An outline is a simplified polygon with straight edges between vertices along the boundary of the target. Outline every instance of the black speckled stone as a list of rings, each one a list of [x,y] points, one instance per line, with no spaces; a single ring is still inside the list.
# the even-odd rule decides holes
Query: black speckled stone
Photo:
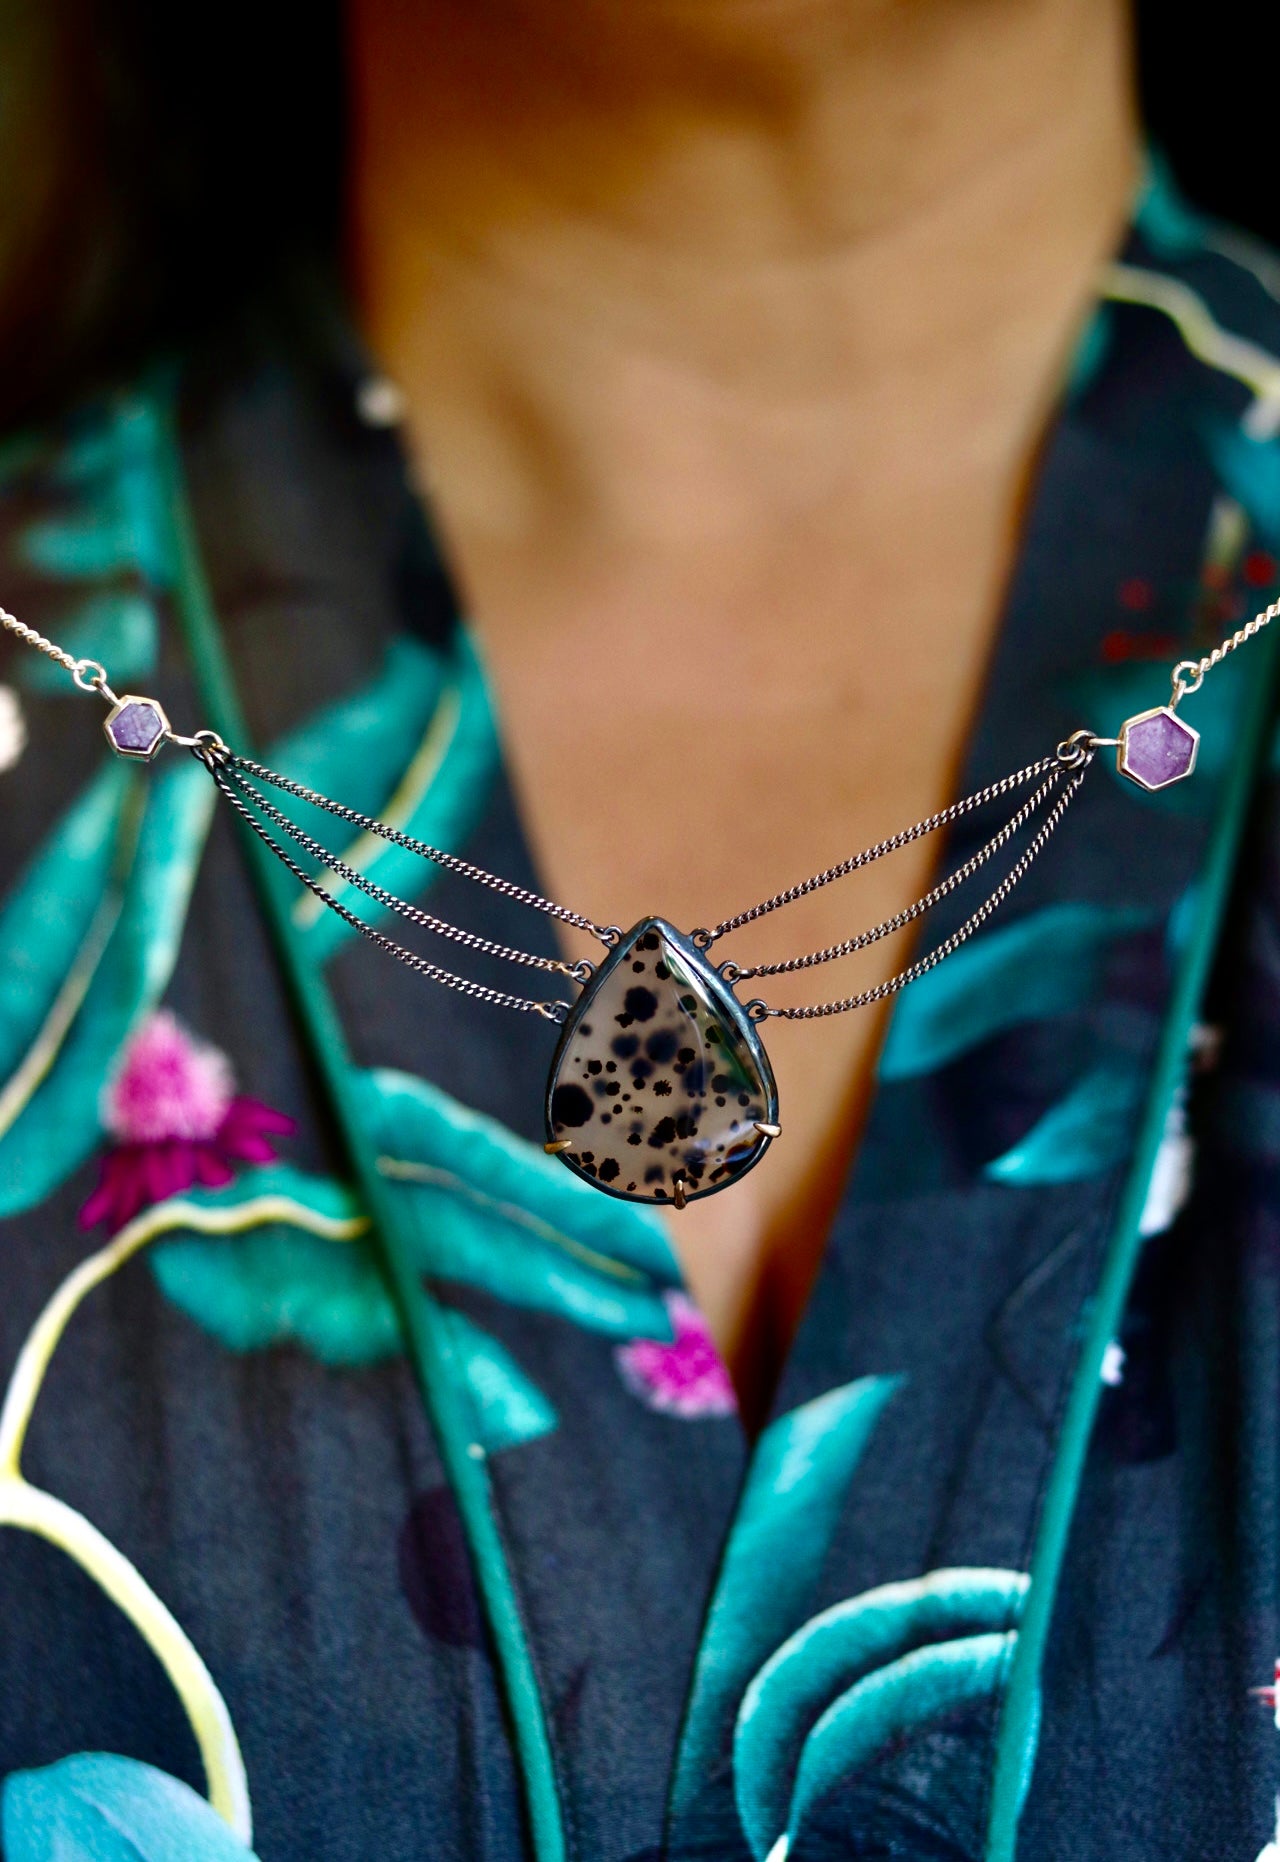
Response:
[[[614,1194],[639,1201],[673,1202],[681,1179],[685,1201],[722,1189],[755,1164],[771,1141],[755,1125],[777,1123],[776,1089],[769,1063],[754,1026],[716,971],[684,936],[662,920],[648,919],[633,928],[609,956],[583,994],[564,1029],[551,1069],[547,1098],[548,1141],[571,1141],[571,1149],[558,1153],[569,1168]]]

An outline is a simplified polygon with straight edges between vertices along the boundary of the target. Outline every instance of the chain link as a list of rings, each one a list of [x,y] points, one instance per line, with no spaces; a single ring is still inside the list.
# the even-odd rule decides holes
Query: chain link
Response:
[[[873,863],[883,857],[958,820],[988,802],[1061,765],[1057,755],[1043,758],[947,807],[924,820],[775,895],[723,922],[705,934],[704,949],[724,936]]]
[[[1207,673],[1219,664],[1231,653],[1254,637],[1280,615],[1280,599],[1277,599],[1231,636],[1220,643],[1208,654],[1199,660],[1182,660],[1172,672],[1173,704],[1175,708],[1182,698],[1198,691]]]
[[[335,855],[297,825],[239,773],[234,757],[218,763],[221,770],[233,782],[243,797],[320,864],[382,906],[441,937],[481,953],[519,965],[585,981],[591,966],[569,965],[565,961],[511,948],[456,926],[399,898]],[[323,885],[320,889],[327,900],[334,896]]]
[[[747,1007],[759,1011],[753,1019],[769,1017],[797,1020],[817,1019],[872,1005],[892,995],[933,968],[967,941],[1009,896],[1044,847],[1083,782],[1093,758],[1091,753],[1071,776],[1070,782],[1015,865],[990,895],[961,926],[932,951],[888,980],[849,997],[826,1003],[793,1008],[773,1008],[758,999]]]
[[[74,676],[83,663],[59,646],[6,611],[0,609],[0,625],[12,632],[25,644],[34,648],[57,662]]]
[[[922,916],[971,877],[1007,843],[1054,790],[1066,772],[1060,763],[1002,828],[965,862],[913,903],[871,929],[832,946],[795,958],[744,968],[727,964],[721,966],[721,975],[729,982],[789,974],[855,954],[899,930]]]
[[[334,801],[243,756],[234,755],[232,761],[237,768],[378,837],[399,846],[496,893],[587,932],[608,947],[614,927],[600,927],[588,917],[557,904],[528,889],[493,874],[462,857],[434,847],[384,823]]]
[[[226,800],[295,878],[354,929],[414,971],[465,996],[497,1006],[538,1014],[556,1023],[562,1023],[570,1011],[570,1004],[522,997],[465,979],[416,954],[372,927],[336,899],[275,840],[238,793],[226,762],[213,751],[192,751],[202,761]]]

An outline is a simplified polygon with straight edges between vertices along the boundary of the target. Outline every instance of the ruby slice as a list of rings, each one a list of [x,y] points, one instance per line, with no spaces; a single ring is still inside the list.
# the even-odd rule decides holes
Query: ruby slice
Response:
[[[119,700],[105,721],[104,727],[109,741],[118,754],[128,757],[149,759],[159,747],[167,728],[167,722],[161,707],[152,699],[128,695]]]
[[[1119,771],[1147,790],[1159,790],[1190,775],[1195,765],[1199,734],[1180,719],[1172,709],[1165,707],[1141,715],[1126,722],[1122,729],[1118,762]]]

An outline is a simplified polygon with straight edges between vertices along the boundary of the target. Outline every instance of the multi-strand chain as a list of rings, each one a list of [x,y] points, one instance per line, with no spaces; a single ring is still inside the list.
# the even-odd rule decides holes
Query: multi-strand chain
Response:
[[[917,900],[874,927],[836,944],[798,957],[743,968],[729,961],[720,966],[721,974],[730,985],[760,977],[790,974],[852,955],[908,926],[961,886],[1000,850],[1072,772],[1066,787],[1031,842],[993,893],[937,949],[876,986],[835,1001],[794,1008],[771,1008],[758,999],[751,1005],[758,1018],[814,1019],[871,1005],[893,994],[957,949],[1006,899],[1043,848],[1080,787],[1094,754],[1092,739],[1061,745],[1058,752],[978,791],[921,822],[745,912],[712,931],[695,932],[694,939],[705,951],[716,939],[942,828],[1040,775],[1046,779],[999,830],[980,849]]]
[[[80,689],[100,695],[112,708],[107,720],[107,736],[119,754],[149,760],[165,741],[186,748],[204,764],[227,802],[295,878],[343,921],[420,975],[475,999],[564,1022],[571,1004],[518,995],[467,979],[406,948],[361,918],[280,842],[280,834],[318,867],[383,908],[454,945],[517,966],[562,976],[582,986],[594,974],[594,966],[522,951],[469,932],[401,899],[316,840],[261,790],[262,783],[512,901],[592,936],[608,950],[618,943],[622,932],[332,799],[232,750],[215,731],[175,734],[156,701],[131,695],[117,697],[100,662],[75,656],[1,609],[0,626],[62,666]],[[1175,717],[1178,702],[1199,690],[1206,674],[1280,615],[1279,599],[1199,660],[1183,660],[1173,670],[1170,706],[1128,721],[1118,739],[1078,730],[1047,756],[708,929],[693,932],[693,941],[705,952],[724,937],[885,857],[1032,783],[1038,784],[1010,818],[977,851],[912,903],[870,929],[802,956],[744,967],[727,958],[718,967],[730,987],[752,979],[797,973],[859,952],[915,922],[972,878],[1048,803],[1047,812],[1014,864],[979,906],[935,948],[879,984],[845,997],[807,1006],[778,1008],[757,997],[744,1006],[754,1021],[772,1017],[807,1021],[881,1002],[945,960],[989,919],[1028,872],[1078,793],[1099,748],[1118,747],[1121,767],[1145,787],[1163,786],[1125,767],[1127,731],[1161,717],[1194,746],[1195,734]],[[134,720],[127,741],[119,720],[133,707],[148,715]]]
[[[463,994],[499,1006],[555,1017],[569,1005],[548,1003],[488,987],[447,970],[378,931],[339,901],[313,874],[309,874],[268,831],[253,810],[261,814],[328,870],[384,907],[447,940],[518,965],[586,980],[591,969],[508,947],[455,926],[396,897],[316,842],[243,778],[243,761],[210,748],[202,756],[224,798],[285,866],[306,887],[345,922],[419,974]],[[396,833],[397,843],[430,858],[438,851]]]

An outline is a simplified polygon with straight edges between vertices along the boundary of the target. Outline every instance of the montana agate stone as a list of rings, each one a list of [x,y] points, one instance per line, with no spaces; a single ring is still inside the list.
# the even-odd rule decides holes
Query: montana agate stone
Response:
[[[757,1125],[776,1125],[776,1089],[767,1057],[750,1018],[718,973],[691,941],[662,920],[648,918],[625,935],[596,973],[565,1024],[549,1077],[546,1112],[548,1141],[573,1171],[615,1195],[634,1200],[677,1204],[722,1189],[753,1167],[771,1140]]]
[[[1118,752],[1118,767],[1121,773],[1148,791],[1158,790],[1191,774],[1196,762],[1199,733],[1180,719],[1172,709],[1165,707],[1150,711],[1128,720],[1122,728]]]

